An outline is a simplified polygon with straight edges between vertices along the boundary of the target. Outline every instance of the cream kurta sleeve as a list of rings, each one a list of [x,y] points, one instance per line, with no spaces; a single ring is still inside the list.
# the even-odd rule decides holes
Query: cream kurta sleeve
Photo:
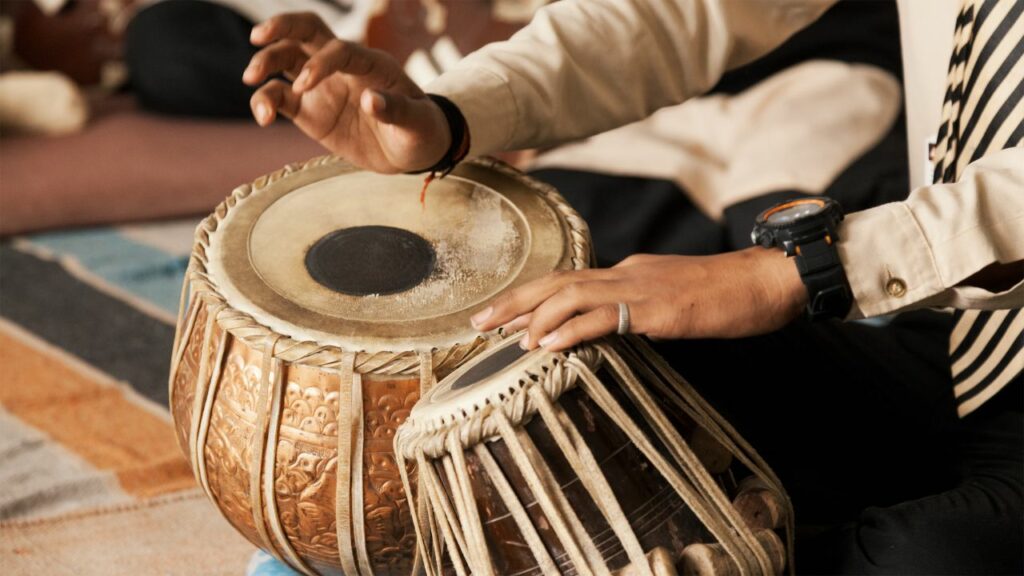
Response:
[[[506,42],[492,44],[469,56],[426,88],[449,98],[460,107],[470,127],[473,155],[513,149],[550,145],[589,136],[644,118],[658,109],[706,92],[727,71],[771,50],[799,29],[811,23],[835,2],[831,0],[564,0],[541,10],[530,24]],[[998,294],[956,284],[990,264],[1024,260],[1024,149],[1018,148],[989,155],[968,168],[958,183],[927,186],[915,190],[907,200],[849,215],[842,226],[838,248],[855,296],[851,319],[928,306],[950,306],[960,308],[1007,308],[1024,304],[1024,283]]]
[[[819,17],[835,0],[562,0],[539,11],[531,23],[508,41],[492,44],[470,55],[427,87],[428,92],[444,95],[458,105],[471,127],[471,156],[512,149],[545,146],[593,135],[646,117],[661,107],[682,102],[711,88],[725,72],[761,56]]]
[[[1024,306],[1024,281],[1004,292],[994,293],[975,287],[956,285],[990,264],[1024,261],[1024,147],[1016,147],[990,154],[972,163],[956,183],[931,185],[916,189],[906,201],[888,204],[849,215],[841,226],[838,249],[855,297],[851,318],[865,317],[930,306],[939,306],[963,309],[994,309]]]

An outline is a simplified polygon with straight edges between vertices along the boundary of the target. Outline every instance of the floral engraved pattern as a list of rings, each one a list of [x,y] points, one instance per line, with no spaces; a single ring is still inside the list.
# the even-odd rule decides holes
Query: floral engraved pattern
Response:
[[[338,371],[303,365],[286,365],[278,442],[275,455],[274,486],[279,521],[292,546],[300,556],[317,567],[339,566],[335,501],[339,410]],[[415,533],[392,446],[395,429],[405,421],[419,396],[420,383],[416,377],[363,377],[364,450],[362,456],[364,484],[363,506],[367,553],[375,570],[386,573],[410,569],[415,542]],[[228,347],[212,411],[205,452],[208,480],[214,499],[232,525],[253,543],[264,548],[254,524],[250,491],[250,475],[256,455],[251,453],[258,414],[258,399],[261,382],[262,353],[248,347],[243,341],[232,338]],[[179,430],[187,441],[195,383],[195,376],[178,378],[182,393],[177,395],[175,413]],[[188,346],[197,350],[190,360],[198,373],[202,328]]]
[[[397,427],[407,419],[413,406],[419,398],[419,379],[372,379],[364,379],[363,403],[364,413],[364,462],[366,485],[364,496],[364,509],[366,529],[366,544],[368,555],[375,568],[387,573],[409,569],[415,544],[415,533],[401,478],[393,452],[393,439]]]

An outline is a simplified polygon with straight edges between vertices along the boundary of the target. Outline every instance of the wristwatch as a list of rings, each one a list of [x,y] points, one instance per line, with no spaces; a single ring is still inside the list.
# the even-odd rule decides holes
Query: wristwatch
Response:
[[[842,318],[846,316],[852,304],[852,293],[836,248],[838,237],[837,228],[843,217],[842,209],[837,201],[827,198],[804,198],[778,204],[762,212],[756,219],[751,236],[752,242],[768,248],[776,247],[784,250],[787,256],[794,258],[802,280],[808,291],[807,315],[813,320],[833,317]]]

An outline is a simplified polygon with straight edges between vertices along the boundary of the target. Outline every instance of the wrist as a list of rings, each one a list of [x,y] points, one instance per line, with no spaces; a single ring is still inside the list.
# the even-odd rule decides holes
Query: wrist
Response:
[[[782,250],[756,246],[743,250],[751,257],[753,265],[751,270],[761,283],[761,292],[765,295],[764,302],[765,308],[770,313],[791,319],[800,315],[808,304],[808,292],[794,260],[786,255]]]
[[[432,165],[414,173],[428,173],[442,177],[446,176],[460,162],[468,155],[470,143],[468,126],[464,117],[459,109],[453,102],[442,96],[434,94],[426,94],[431,103],[431,107],[441,126],[438,132],[440,136],[442,154]]]
[[[852,303],[852,294],[836,246],[839,239],[838,224],[844,219],[841,207],[835,200],[823,198],[801,198],[776,205],[764,211],[756,218],[751,237],[753,242],[767,248],[780,248],[783,254],[793,261],[806,292],[807,312],[810,319],[845,318]]]

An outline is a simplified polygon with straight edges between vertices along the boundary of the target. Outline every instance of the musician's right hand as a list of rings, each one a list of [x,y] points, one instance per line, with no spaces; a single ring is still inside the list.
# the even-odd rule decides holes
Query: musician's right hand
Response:
[[[243,75],[243,82],[253,86],[263,84],[252,97],[250,103],[254,117],[261,126],[269,125],[278,114],[288,117],[304,132],[334,153],[363,168],[384,173],[406,172],[426,169],[438,162],[448,149],[451,137],[445,115],[404,72],[399,63],[387,53],[337,39],[320,19],[312,13],[293,13],[276,16],[254,27],[251,34],[252,44],[264,47],[253,56]]]

